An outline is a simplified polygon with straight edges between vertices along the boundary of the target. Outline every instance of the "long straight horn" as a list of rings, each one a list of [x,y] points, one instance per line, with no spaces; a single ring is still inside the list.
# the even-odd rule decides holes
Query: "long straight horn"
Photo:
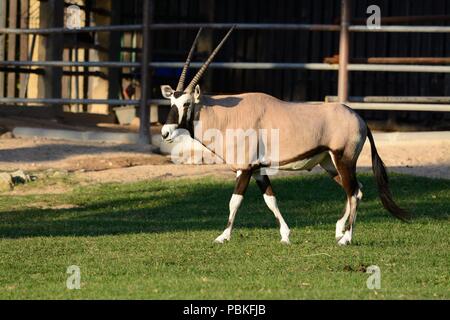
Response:
[[[203,74],[205,72],[209,65],[212,61],[214,57],[218,52],[232,32],[234,30],[235,26],[233,26],[228,32],[222,40],[217,46],[203,65],[186,88],[185,92],[191,92],[192,90],[198,82]]]
[[[183,88],[186,75],[188,67],[189,67],[193,53],[199,37],[202,31],[202,28],[200,28],[194,40],[187,58],[185,64],[184,64],[182,72],[180,76],[179,81],[177,86],[176,91],[183,91]]]

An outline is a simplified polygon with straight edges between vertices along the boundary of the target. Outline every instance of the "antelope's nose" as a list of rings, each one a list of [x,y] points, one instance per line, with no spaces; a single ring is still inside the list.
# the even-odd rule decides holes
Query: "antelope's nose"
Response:
[[[162,132],[162,138],[165,139],[169,136],[169,132],[167,130],[166,132]]]

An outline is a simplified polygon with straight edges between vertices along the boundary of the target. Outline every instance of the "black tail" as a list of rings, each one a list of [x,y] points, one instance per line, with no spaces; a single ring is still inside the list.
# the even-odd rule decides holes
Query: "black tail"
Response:
[[[377,151],[372,134],[369,128],[367,126],[367,136],[370,142],[371,147],[372,167],[373,171],[376,181],[378,189],[379,196],[382,203],[385,209],[387,210],[397,218],[403,221],[408,221],[410,217],[409,213],[397,205],[392,198],[388,183],[389,183],[387,174],[385,166]]]

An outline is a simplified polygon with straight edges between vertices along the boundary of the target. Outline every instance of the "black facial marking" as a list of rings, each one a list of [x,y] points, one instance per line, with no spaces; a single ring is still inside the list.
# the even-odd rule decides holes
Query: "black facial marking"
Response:
[[[187,124],[186,122],[187,128],[186,128],[189,132],[191,137],[195,139],[194,131],[194,122],[199,121],[200,117],[201,106],[197,104],[194,103],[189,109],[188,107],[187,116]]]
[[[183,110],[183,115],[178,127],[182,129],[186,129],[189,130],[188,125],[188,121],[187,117],[188,111],[188,107],[184,107]]]
[[[172,105],[172,106],[169,112],[167,119],[166,124],[178,124],[178,117],[179,119],[178,112],[178,107],[177,109],[176,105]]]
[[[178,98],[182,95],[183,95],[184,92],[182,91],[175,91],[173,94],[174,97],[177,98]]]

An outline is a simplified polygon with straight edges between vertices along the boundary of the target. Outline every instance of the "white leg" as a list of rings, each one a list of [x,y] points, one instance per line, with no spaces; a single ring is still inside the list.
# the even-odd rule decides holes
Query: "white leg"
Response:
[[[286,244],[290,244],[289,238],[290,230],[288,226],[284,220],[278,208],[275,196],[264,194],[263,196],[266,204],[269,208],[274,214],[277,220],[279,221],[280,227],[281,242]]]
[[[342,230],[344,229],[346,220],[349,216],[351,211],[353,211],[353,220],[352,224],[349,229],[345,231],[345,232],[339,240],[338,238],[338,244],[340,245],[344,245],[351,244],[352,238],[352,236],[353,226],[356,220],[357,210],[358,205],[360,200],[361,200],[363,195],[360,189],[358,189],[355,195],[353,195],[350,199],[351,203],[351,207],[347,204],[346,212],[346,216],[347,216],[342,226]],[[362,187],[361,183],[359,187]],[[339,223],[342,219],[337,222]],[[347,214],[348,211],[349,214]]]
[[[337,221],[336,226],[335,235],[336,241],[338,241],[344,236],[345,226],[346,223],[350,213],[350,206],[348,200],[347,202],[345,212],[342,218]]]
[[[221,235],[216,238],[214,242],[218,243],[222,243],[226,240],[229,241],[231,236],[231,233],[236,213],[243,199],[243,195],[233,194],[230,200],[229,204],[229,208],[230,212],[227,226],[226,228]]]
[[[349,242],[351,241],[352,233],[352,229],[345,231],[345,226],[350,214],[350,206],[348,201],[347,201],[345,212],[343,217],[337,221],[335,235],[336,241],[338,241],[342,240],[343,243]],[[354,199],[352,204],[356,206],[357,208],[358,202],[362,199],[363,193],[361,192],[362,184],[358,181],[359,188],[356,193],[356,202],[355,199]],[[356,219],[356,209],[355,210],[355,221]],[[344,236],[345,234],[345,239],[341,240]],[[351,198],[353,199],[355,196]]]
[[[350,229],[345,231],[344,235],[342,237],[338,242],[338,245],[342,246],[350,244],[352,239],[352,227],[350,227]]]

